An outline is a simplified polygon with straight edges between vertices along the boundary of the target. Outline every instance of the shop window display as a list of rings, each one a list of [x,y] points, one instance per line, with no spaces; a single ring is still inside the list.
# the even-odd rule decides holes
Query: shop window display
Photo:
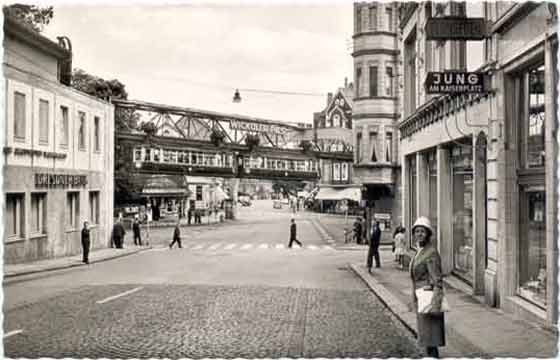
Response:
[[[416,155],[414,154],[409,157],[409,177],[410,181],[409,196],[410,212],[411,226],[417,218],[417,205],[416,200],[417,188],[416,186],[417,182],[416,159]],[[411,247],[415,248],[416,245],[411,235],[410,242]],[[410,235],[413,232],[409,232]]]
[[[429,175],[428,179],[429,185],[429,194],[428,198],[429,202],[428,209],[429,213],[428,215],[432,225],[434,232],[432,235],[432,240],[433,244],[437,246],[437,224],[438,220],[437,211],[437,167],[436,154],[434,150],[428,154],[428,171]]]
[[[546,246],[545,195],[545,191],[529,191],[524,193],[524,208],[525,212],[521,221],[523,225],[523,241],[520,242],[520,262],[519,277],[520,283],[519,294],[526,299],[542,307],[546,307],[546,278],[547,274],[546,265]]]
[[[453,257],[454,273],[472,285],[473,277],[473,183],[472,160],[472,148],[466,144],[461,146],[457,145],[452,150],[453,180]]]

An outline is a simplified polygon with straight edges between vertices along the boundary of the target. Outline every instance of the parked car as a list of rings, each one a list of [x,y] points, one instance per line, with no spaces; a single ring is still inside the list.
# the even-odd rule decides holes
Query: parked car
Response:
[[[243,200],[239,200],[239,203],[243,206],[251,206],[251,204],[252,204],[250,200],[242,199]]]

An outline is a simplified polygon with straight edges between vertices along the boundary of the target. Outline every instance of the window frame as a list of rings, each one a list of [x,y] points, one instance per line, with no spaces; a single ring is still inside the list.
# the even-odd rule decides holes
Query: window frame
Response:
[[[378,77],[379,67],[376,65],[372,66],[369,66],[369,96],[372,97],[378,97],[379,79]],[[374,75],[372,78],[372,74]]]
[[[87,149],[87,114],[85,111],[79,110],[77,111],[78,115],[78,150],[81,151],[86,151]],[[82,130],[82,133],[79,132]]]
[[[89,223],[92,225],[97,225],[99,224],[100,216],[100,191],[98,190],[92,190],[90,191],[89,192]]]
[[[393,11],[392,6],[391,8],[390,5],[385,8],[386,17],[387,21],[387,31],[392,32],[393,32]]]
[[[68,106],[60,104],[58,109],[60,114],[61,132],[61,139],[59,144],[61,148],[69,148],[70,130],[70,110]]]
[[[100,130],[101,124],[101,117],[96,115],[94,115],[94,128],[93,135],[94,139],[93,143],[93,150],[98,153],[101,152]]]
[[[377,153],[378,137],[378,132],[376,131],[371,131],[369,134],[369,138],[370,152],[369,150],[370,155],[368,160],[373,163],[377,163],[379,162],[379,158]]]
[[[39,132],[38,136],[39,144],[42,145],[49,145],[49,132],[50,128],[49,124],[50,120],[49,118],[50,108],[50,103],[48,99],[39,98],[38,103],[38,118],[39,126],[38,132]]]
[[[5,193],[5,200],[6,202],[4,207],[6,215],[11,209],[7,208],[10,201],[9,198],[14,198],[16,202],[14,209],[15,218],[9,216],[5,216],[4,224],[6,231],[5,229],[4,243],[8,243],[18,241],[24,239],[26,235],[25,222],[25,193],[21,192],[13,192],[11,193]],[[15,225],[14,233],[8,233],[9,228],[10,230],[9,220],[13,221]]]
[[[68,231],[75,231],[79,229],[80,223],[79,225],[80,207],[80,191],[68,191],[66,194],[66,210],[65,208],[66,218],[65,224]]]
[[[385,71],[386,78],[385,91],[385,95],[390,97],[394,97],[394,83],[393,79],[394,79],[393,71],[393,67],[391,66],[386,66]]]
[[[378,10],[376,5],[370,5],[368,9],[368,25],[369,31],[377,31],[378,27]]]
[[[15,90],[13,92],[13,115],[14,123],[13,132],[14,130],[13,136],[15,141],[22,142],[26,142],[27,120],[27,115],[28,107],[27,94],[21,91]],[[21,99],[22,96],[23,112],[19,119],[17,115],[19,107],[18,106],[18,100],[16,99]],[[24,134],[18,134],[18,129],[22,130]],[[22,122],[21,128],[18,128],[18,124],[21,124]]]
[[[47,192],[32,192],[30,195],[30,228],[29,230],[30,236],[41,236],[46,235],[47,231]],[[37,214],[35,213],[34,202],[37,198],[40,200],[38,205]],[[37,215],[37,228],[34,228],[34,216]]]

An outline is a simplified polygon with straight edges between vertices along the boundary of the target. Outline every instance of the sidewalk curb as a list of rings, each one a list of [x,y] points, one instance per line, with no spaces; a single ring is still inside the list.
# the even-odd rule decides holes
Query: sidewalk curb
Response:
[[[364,270],[360,269],[357,265],[349,263],[349,267],[365,282],[370,289],[389,310],[392,313],[397,317],[400,321],[411,333],[416,338],[417,338],[415,314],[407,309],[409,308],[404,304],[373,276],[371,276]]]
[[[44,273],[48,272],[76,267],[84,266],[88,265],[79,261],[74,262],[69,262],[64,264],[49,266],[44,266],[36,269],[28,270],[12,273],[4,273],[3,278],[3,283],[16,280],[18,277],[28,275],[39,273]],[[125,252],[120,254],[115,254],[105,257],[93,260],[90,261],[90,264],[102,262],[119,258],[135,254],[152,249],[152,246],[134,250],[129,252]]]

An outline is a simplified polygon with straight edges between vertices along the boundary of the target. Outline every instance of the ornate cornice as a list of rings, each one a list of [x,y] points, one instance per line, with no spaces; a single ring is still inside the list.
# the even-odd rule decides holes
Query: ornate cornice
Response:
[[[384,31],[367,31],[365,32],[361,32],[353,35],[352,38],[354,39],[365,36],[374,36],[379,35],[386,36],[397,37],[397,34],[392,32]]]
[[[379,55],[381,54],[395,56],[399,56],[400,52],[399,50],[389,49],[363,49],[365,50],[360,50],[354,51],[351,55],[354,57],[365,55]]]
[[[454,114],[455,112],[477,103],[486,98],[494,92],[479,94],[465,94],[443,95],[433,99],[419,107],[416,111],[399,124],[399,130],[401,134],[401,139],[406,138],[421,130],[426,127],[443,119],[450,114]]]
[[[353,114],[353,120],[368,119],[382,118],[391,119],[397,119],[401,116],[400,115],[395,113],[361,113],[357,114]]]

